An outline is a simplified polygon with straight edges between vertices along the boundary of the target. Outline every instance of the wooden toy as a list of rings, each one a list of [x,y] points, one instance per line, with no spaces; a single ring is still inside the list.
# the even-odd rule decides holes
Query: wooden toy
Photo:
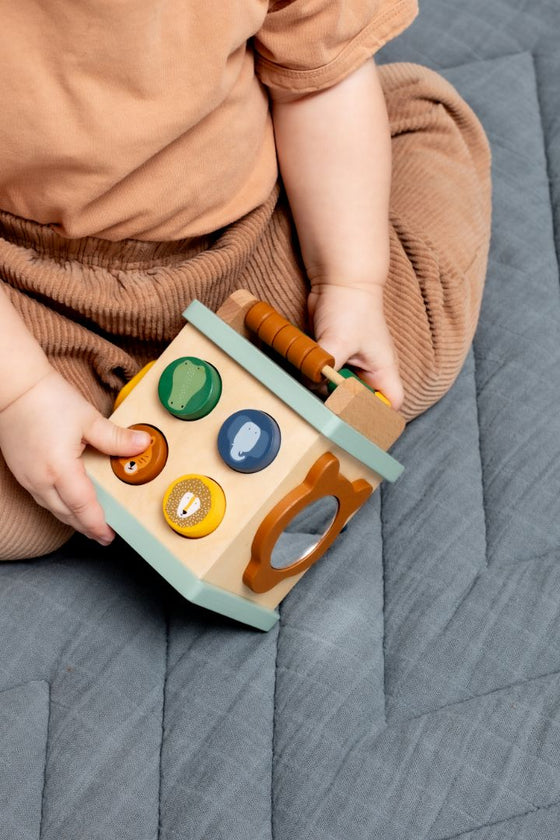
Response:
[[[318,560],[383,478],[394,482],[403,469],[386,451],[403,431],[404,419],[381,397],[356,378],[333,370],[334,360],[321,347],[266,304],[244,291],[238,291],[214,314],[196,300],[183,313],[187,323],[158,360],[145,367],[120,393],[111,420],[120,425],[148,430],[152,440],[146,452],[129,459],[110,458],[90,449],[84,455],[87,472],[93,481],[109,524],[188,600],[266,631],[279,619],[276,607],[311,565]],[[311,536],[293,525],[321,504],[332,506],[319,533]],[[286,369],[289,362],[311,383],[331,382],[332,392],[325,401]]]

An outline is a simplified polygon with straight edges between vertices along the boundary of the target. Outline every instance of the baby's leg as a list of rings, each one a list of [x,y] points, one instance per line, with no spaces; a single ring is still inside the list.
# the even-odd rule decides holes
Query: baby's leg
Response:
[[[20,560],[47,554],[57,549],[69,539],[74,531],[56,519],[51,513],[37,505],[33,499],[16,481],[0,454],[0,560]]]
[[[391,263],[385,297],[386,317],[396,345],[405,392],[404,414],[409,419],[423,412],[443,395],[456,379],[470,346],[477,323],[485,276],[490,235],[491,194],[489,145],[478,119],[449,83],[433,71],[414,64],[392,64],[379,67],[391,125],[393,164],[391,203]]]

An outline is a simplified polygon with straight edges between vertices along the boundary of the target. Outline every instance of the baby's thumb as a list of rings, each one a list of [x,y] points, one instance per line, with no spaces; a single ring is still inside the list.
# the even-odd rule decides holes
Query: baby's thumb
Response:
[[[328,330],[326,330],[316,336],[316,340],[320,347],[328,353],[334,358],[333,368],[337,370],[341,369],[352,354],[353,350],[350,342],[345,341],[343,337]]]
[[[145,432],[121,427],[99,415],[94,420],[84,436],[85,441],[101,452],[109,455],[120,456],[132,456],[146,450],[150,443],[150,435]]]

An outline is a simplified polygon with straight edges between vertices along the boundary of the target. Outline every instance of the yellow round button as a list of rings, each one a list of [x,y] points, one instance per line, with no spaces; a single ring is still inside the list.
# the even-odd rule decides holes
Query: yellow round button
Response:
[[[208,535],[218,527],[224,517],[226,506],[225,495],[220,485],[212,479],[206,476],[195,474],[189,474],[176,479],[166,490],[163,501],[163,511],[165,519],[169,526],[180,535],[192,538],[198,538]]]
[[[118,393],[113,406],[113,410],[116,410],[119,406],[135,387],[148,372],[155,363],[155,359],[146,364],[132,379],[128,381]]]

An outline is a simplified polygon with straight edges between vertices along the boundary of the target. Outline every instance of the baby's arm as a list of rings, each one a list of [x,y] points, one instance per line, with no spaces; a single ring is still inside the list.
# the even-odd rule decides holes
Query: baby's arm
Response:
[[[392,340],[383,315],[383,288],[389,267],[389,234],[388,225],[391,170],[391,143],[387,112],[375,64],[372,59],[335,86],[323,91],[303,96],[273,93],[273,117],[279,164],[295,221],[303,257],[312,288],[308,302],[316,339],[334,355],[338,368],[346,362],[360,369],[367,380],[387,396],[396,409],[402,404],[403,394]]]
[[[18,481],[33,497],[38,504],[48,509],[62,521],[104,544],[112,540],[114,533],[105,522],[103,512],[96,499],[93,486],[86,475],[80,456],[88,443],[105,453],[124,456],[137,454],[150,443],[147,435],[120,428],[106,419],[68,383],[56,372],[10,302],[0,283],[0,449],[8,466]]]

